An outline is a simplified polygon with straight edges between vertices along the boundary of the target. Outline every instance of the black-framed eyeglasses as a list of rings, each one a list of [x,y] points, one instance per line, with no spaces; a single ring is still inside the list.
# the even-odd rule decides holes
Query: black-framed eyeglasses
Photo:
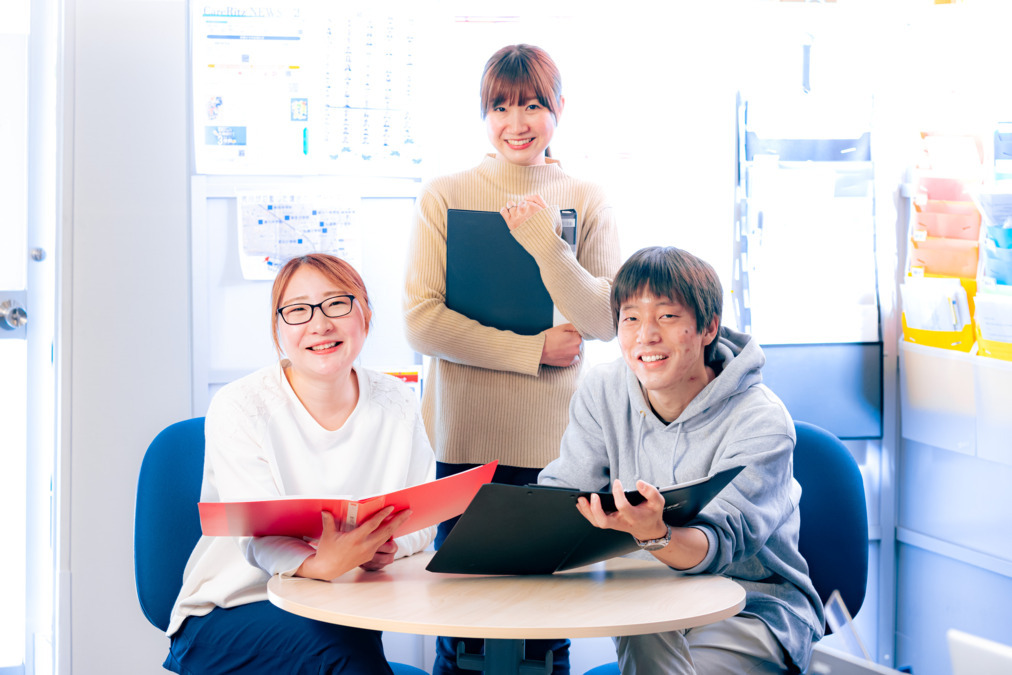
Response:
[[[347,315],[351,312],[353,307],[354,295],[339,295],[328,298],[317,304],[297,303],[281,307],[277,311],[286,324],[293,325],[299,325],[311,321],[315,309],[319,308],[323,315],[329,318],[339,318]]]

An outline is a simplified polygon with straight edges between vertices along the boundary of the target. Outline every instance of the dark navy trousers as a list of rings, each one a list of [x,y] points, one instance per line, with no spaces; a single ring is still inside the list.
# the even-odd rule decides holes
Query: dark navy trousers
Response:
[[[458,669],[456,665],[456,651],[458,642],[464,642],[466,653],[477,654],[482,652],[483,643],[482,639],[446,637],[437,637],[433,675],[464,675],[475,672]],[[569,656],[570,639],[558,640],[525,640],[525,658],[543,661],[547,652],[553,651],[553,675],[570,675]],[[514,467],[498,465],[491,482],[522,486],[536,482],[541,469]],[[453,464],[437,462],[436,477],[440,479],[480,465],[472,464]],[[454,518],[439,524],[434,547],[438,549],[458,519]]]

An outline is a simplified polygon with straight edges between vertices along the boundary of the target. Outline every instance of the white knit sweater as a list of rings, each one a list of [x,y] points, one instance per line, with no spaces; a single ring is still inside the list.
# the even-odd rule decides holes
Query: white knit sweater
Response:
[[[390,376],[356,367],[360,397],[352,414],[341,428],[332,432],[320,426],[303,407],[284,375],[284,360],[224,386],[214,397],[207,412],[205,426],[206,446],[201,501],[242,501],[297,495],[367,497],[431,481],[435,476],[435,461],[419,415],[415,395],[402,382]],[[188,560],[182,587],[171,616],[167,635],[173,635],[187,616],[208,614],[215,606],[227,608],[267,599],[266,586],[270,575],[291,575],[315,549],[299,538],[273,537],[202,537]],[[398,558],[423,550],[434,537],[435,527],[398,538]]]

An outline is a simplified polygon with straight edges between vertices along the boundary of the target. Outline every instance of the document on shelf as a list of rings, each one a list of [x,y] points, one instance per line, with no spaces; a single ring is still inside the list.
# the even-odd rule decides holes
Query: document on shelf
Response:
[[[283,497],[267,500],[227,502],[199,502],[198,507],[204,536],[287,536],[314,539],[322,533],[321,511],[329,511],[344,530],[349,530],[387,506],[394,506],[396,511],[411,509],[412,515],[393,535],[399,537],[426,528],[463,513],[481,486],[491,481],[497,461],[450,476],[385,494],[358,499],[338,497]]]
[[[602,561],[639,550],[632,536],[625,532],[595,527],[580,514],[576,506],[577,499],[594,493],[566,488],[538,485],[520,486],[491,483],[482,487],[428,564],[426,569],[433,572],[467,574],[549,574]],[[690,522],[744,467],[738,465],[705,478],[659,489],[666,501],[663,518],[671,526],[682,526]],[[614,510],[613,496],[609,492],[599,492],[605,511]],[[644,498],[637,491],[625,493],[636,504]]]
[[[978,292],[975,297],[975,317],[982,339],[998,342],[1012,343],[1012,295],[986,292]]]
[[[990,190],[984,189],[971,193],[972,198],[983,216],[985,224],[999,228],[1012,228],[1012,186],[1006,186],[999,182],[1000,187]]]
[[[997,247],[990,239],[986,244],[985,252],[984,271],[985,278],[993,278],[998,284],[1005,285],[1012,285],[1012,249]]]
[[[967,293],[958,278],[936,277],[910,277],[906,278],[901,288],[902,308],[907,326],[914,329],[940,331],[960,331],[971,321]]]

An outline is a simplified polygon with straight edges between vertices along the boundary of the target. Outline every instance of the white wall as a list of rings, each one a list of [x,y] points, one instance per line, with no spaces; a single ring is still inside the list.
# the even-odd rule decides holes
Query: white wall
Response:
[[[70,635],[61,634],[61,650],[70,646],[71,661],[61,652],[61,674],[158,673],[169,642],[142,615],[134,592],[132,548],[133,504],[140,461],[148,443],[163,426],[190,415],[190,341],[185,1],[68,0],[66,36],[68,71],[66,85],[70,162],[66,167],[73,194],[67,196],[61,267],[64,310],[60,338],[65,376],[62,396],[64,467],[60,566],[71,595],[60,600],[70,619]]]

